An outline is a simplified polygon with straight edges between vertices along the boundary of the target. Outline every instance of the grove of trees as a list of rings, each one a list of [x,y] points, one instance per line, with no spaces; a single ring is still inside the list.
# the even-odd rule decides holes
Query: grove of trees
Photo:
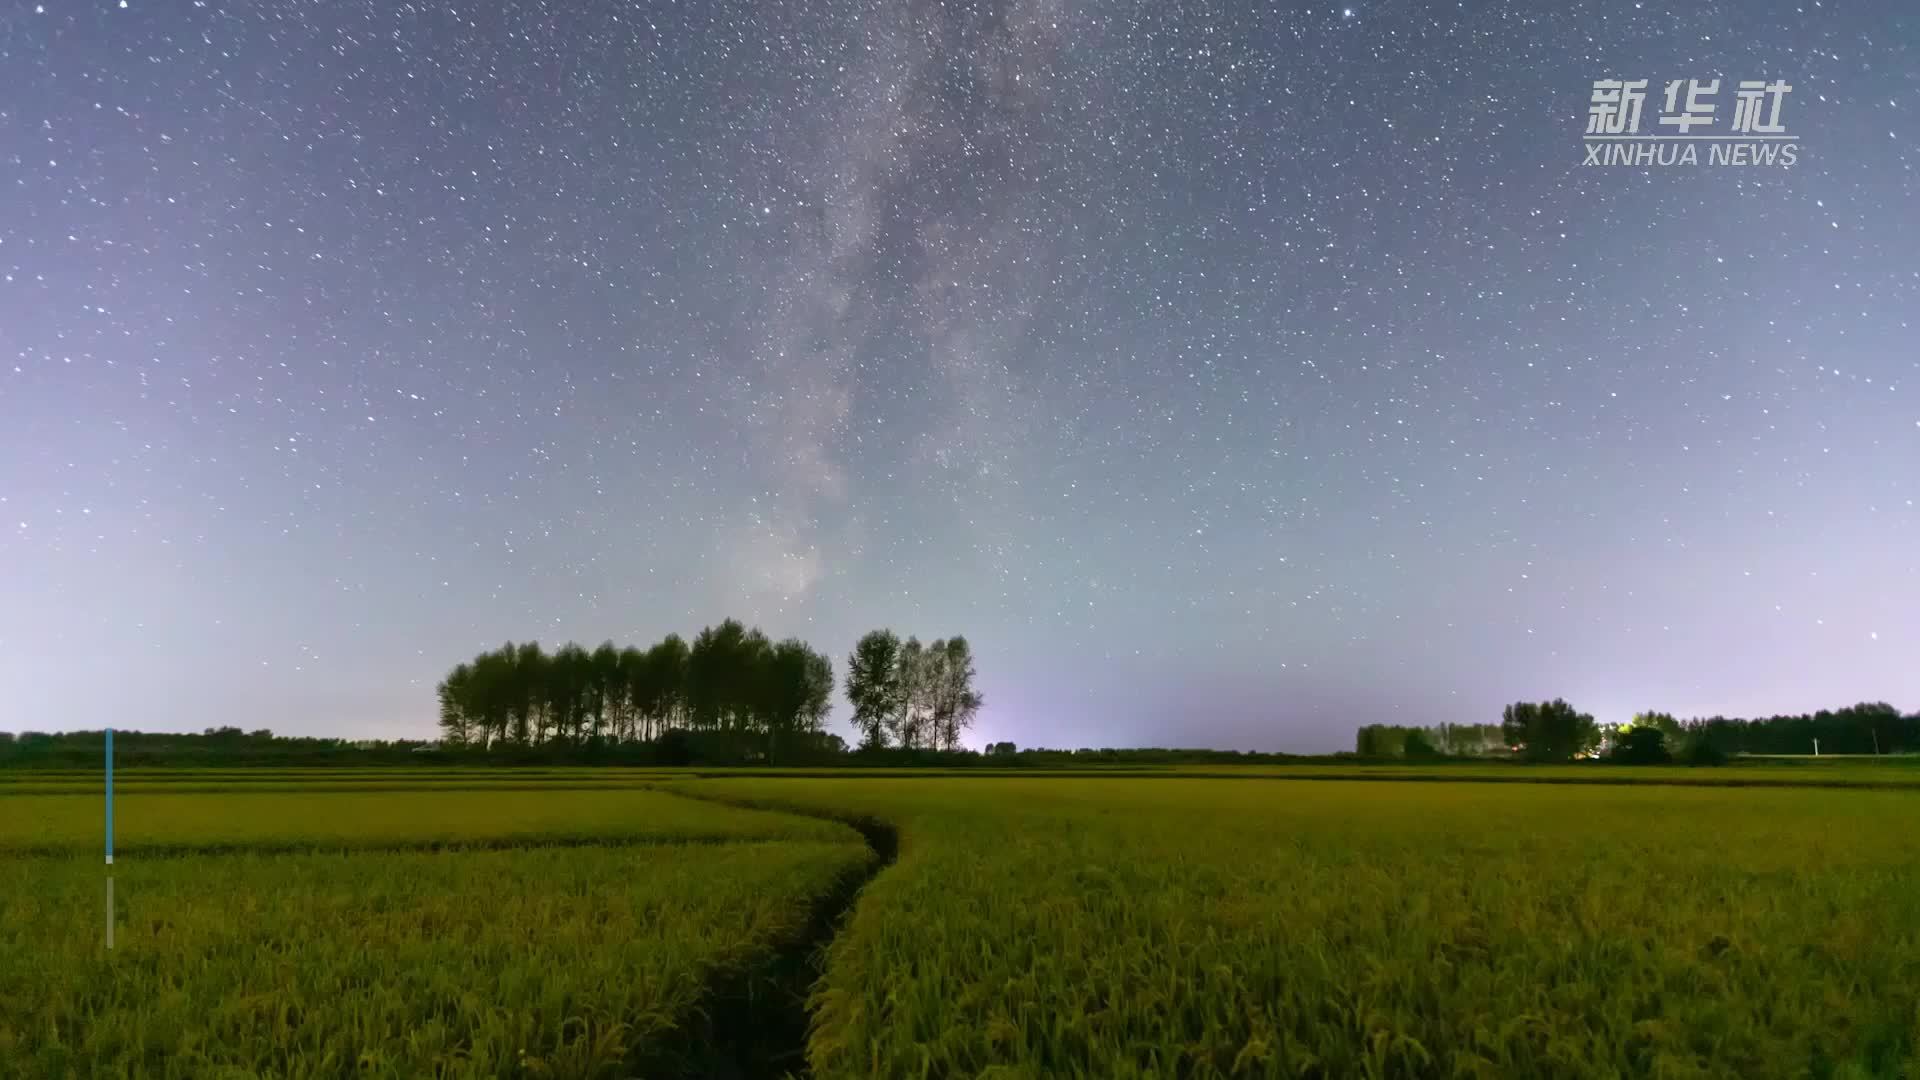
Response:
[[[1546,702],[1517,702],[1504,708],[1500,724],[1443,724],[1432,727],[1373,724],[1357,729],[1355,751],[1359,756],[1377,758],[1517,757],[1532,761],[1569,761],[1598,749],[1604,734],[1591,715],[1579,712],[1561,699]]]
[[[969,727],[985,701],[971,684],[976,673],[970,647],[964,637],[937,639],[925,646],[914,636],[903,641],[890,629],[871,630],[858,641],[848,659],[847,696],[852,709],[852,724],[862,737],[861,749],[874,750],[895,746],[909,751],[921,748],[949,751],[959,748],[960,733]]]
[[[1500,724],[1442,724],[1431,727],[1374,724],[1361,727],[1357,732],[1355,752],[1364,757],[1477,757],[1508,752]]]
[[[665,764],[689,755],[679,743],[698,742],[702,760],[791,761],[802,748],[814,759],[830,738],[822,730],[836,683],[830,659],[795,637],[773,642],[761,631],[731,619],[702,630],[690,644],[674,633],[644,650],[605,643],[590,651],[571,642],[548,653],[537,643],[508,643],[455,666],[437,688],[443,745],[452,748],[654,744],[669,748],[658,758]],[[861,637],[848,659],[846,693],[866,749],[956,751],[982,705],[970,645],[959,635],[923,645],[915,636],[902,640],[890,630],[875,630]]]
[[[1503,711],[1501,729],[1504,741],[1510,746],[1519,747],[1519,754],[1527,760],[1549,762],[1570,761],[1597,748],[1601,741],[1601,732],[1592,715],[1579,712],[1563,700],[1558,698],[1544,703],[1519,702],[1507,706]]]
[[[652,743],[676,732],[697,734],[748,757],[776,761],[796,744],[817,740],[830,705],[834,681],[830,660],[795,637],[774,643],[761,632],[732,619],[703,629],[690,645],[675,633],[644,650],[605,643],[590,651],[572,642],[547,653],[535,642],[509,643],[455,666],[437,688],[442,744],[451,747],[533,746],[543,744]]]

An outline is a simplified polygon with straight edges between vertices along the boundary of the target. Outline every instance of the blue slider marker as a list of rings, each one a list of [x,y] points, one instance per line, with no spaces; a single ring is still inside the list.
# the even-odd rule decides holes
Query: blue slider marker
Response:
[[[110,726],[105,729],[105,863],[109,868],[106,879],[107,918],[105,940],[106,947],[110,952],[114,946],[114,897],[111,867],[113,863],[113,730]]]
[[[105,733],[105,863],[110,867],[113,862],[113,729],[107,726]]]

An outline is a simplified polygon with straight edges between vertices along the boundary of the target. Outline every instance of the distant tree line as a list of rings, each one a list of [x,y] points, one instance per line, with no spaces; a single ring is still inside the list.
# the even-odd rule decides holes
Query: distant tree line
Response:
[[[432,744],[422,740],[366,740],[281,736],[263,728],[251,731],[230,727],[208,728],[198,733],[115,731],[115,761],[123,767],[170,765],[201,766],[244,766],[394,764],[419,763],[420,752],[432,750]],[[16,733],[0,732],[0,767],[97,768],[103,764],[105,735],[102,730],[53,733],[33,731]]]
[[[506,740],[488,747],[429,741],[297,737],[224,726],[199,733],[144,732],[115,729],[115,758],[121,767],[409,766],[414,767],[596,764],[726,766],[764,760],[756,749],[671,728],[651,741],[570,741],[555,739],[523,746]],[[1021,748],[1011,741],[990,742],[983,751],[891,745],[851,749],[837,736],[826,732],[789,748],[780,764],[811,767],[1014,768],[1058,769],[1281,764],[1330,764],[1353,761],[1352,755],[1311,755],[1198,748],[1131,747]],[[98,769],[103,758],[103,732],[97,731],[0,733],[0,767]]]
[[[1716,764],[1733,755],[1870,754],[1920,753],[1920,712],[1904,715],[1887,703],[1867,703],[1809,714],[1735,720],[1720,716],[1680,721],[1665,712],[1643,711],[1626,724],[1603,725],[1559,699],[1547,702],[1518,702],[1504,708],[1500,724],[1417,726],[1374,724],[1362,726],[1356,733],[1355,755],[1372,759],[1498,758],[1553,763],[1595,757],[1627,763],[1651,764],[1678,761],[1694,764]]]
[[[701,631],[690,646],[675,634],[646,649],[567,645],[546,654],[537,643],[508,644],[455,666],[439,686],[441,741],[279,737],[267,729],[209,728],[198,734],[116,730],[116,761],[125,766],[524,764],[732,765],[756,762],[801,765],[1056,767],[1265,764],[1301,764],[1359,759],[1568,761],[1591,756],[1629,763],[1717,764],[1734,755],[1920,754],[1920,713],[1903,714],[1884,701],[1804,714],[1745,719],[1719,716],[1680,721],[1665,712],[1643,711],[1626,724],[1602,726],[1561,700],[1508,705],[1499,723],[1420,726],[1369,724],[1358,729],[1352,755],[1299,755],[1183,748],[1019,749],[1012,741],[990,743],[983,753],[963,749],[959,741],[982,707],[970,645],[959,636],[923,644],[881,629],[862,636],[849,656],[846,693],[862,743],[852,753],[839,737],[821,730],[835,681],[830,660],[796,638],[777,643],[731,619]],[[0,767],[92,768],[102,760],[104,733],[97,731],[0,733]]]
[[[1725,754],[1764,754],[1793,755],[1814,753],[1816,740],[1819,754],[1869,754],[1910,753],[1920,751],[1920,712],[1902,715],[1895,707],[1882,701],[1805,714],[1779,715],[1755,719],[1732,719],[1721,716],[1690,720],[1681,725],[1687,735],[1703,741]]]

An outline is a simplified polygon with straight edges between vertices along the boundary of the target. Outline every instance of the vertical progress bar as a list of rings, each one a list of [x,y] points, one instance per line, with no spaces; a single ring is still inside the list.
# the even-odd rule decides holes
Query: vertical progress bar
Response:
[[[106,879],[106,922],[105,945],[110,952],[114,946],[114,899],[113,880],[111,868],[113,864],[113,730],[110,726],[105,729],[105,863],[108,868]]]

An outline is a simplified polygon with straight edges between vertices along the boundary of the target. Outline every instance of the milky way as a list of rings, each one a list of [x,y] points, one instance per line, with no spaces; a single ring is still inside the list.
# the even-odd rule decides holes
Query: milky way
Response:
[[[505,640],[646,642],[735,615],[842,657],[865,628],[971,639],[988,703],[973,742],[1335,749],[1359,722],[1491,721],[1504,701],[1561,694],[1607,721],[1650,706],[1681,714],[1791,712],[1873,698],[1920,706],[1920,123],[1920,27],[1901,3],[1696,5],[1676,14],[1633,3],[1275,6],[1149,3],[407,4],[105,1],[0,7],[0,729],[238,725],[298,733],[423,736],[433,729],[432,685],[452,662]],[[1720,79],[1723,126],[1739,80],[1785,80],[1794,166],[1584,166],[1582,144],[1595,79],[1648,79],[1648,128],[1671,79]]]

